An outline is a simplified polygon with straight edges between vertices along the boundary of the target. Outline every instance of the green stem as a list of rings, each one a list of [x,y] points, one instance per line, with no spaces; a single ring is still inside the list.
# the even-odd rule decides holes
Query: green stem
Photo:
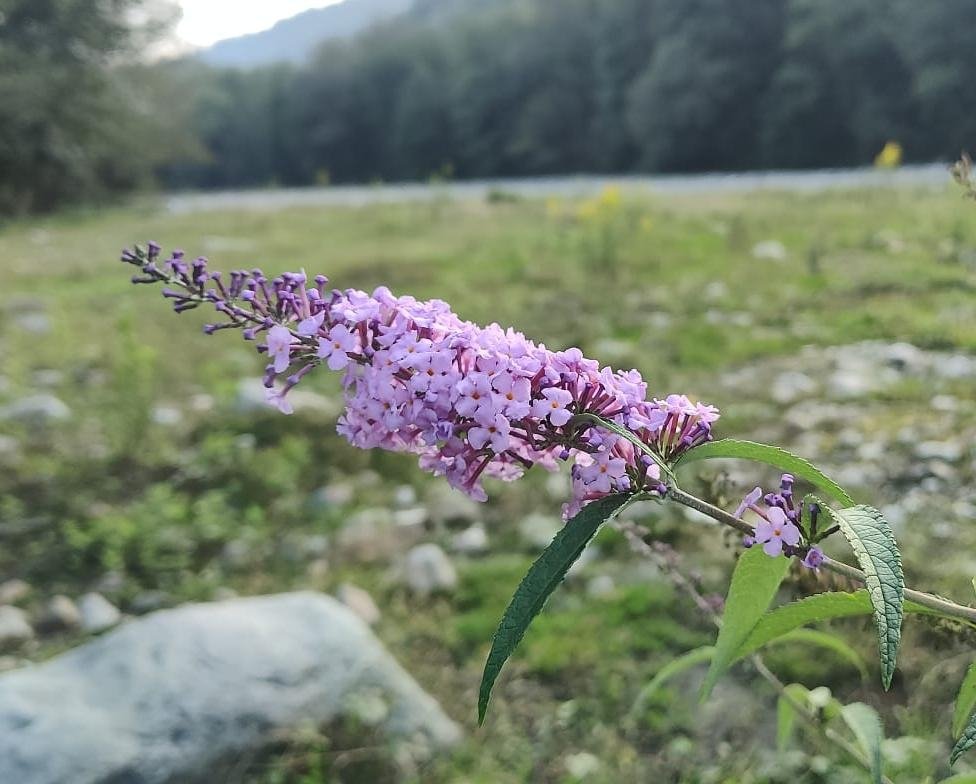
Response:
[[[703,514],[746,535],[754,535],[754,526],[709,503],[677,488],[669,487],[666,498]],[[949,600],[922,591],[906,588],[904,593],[905,598],[947,617],[971,623],[976,623],[976,608],[960,605]],[[866,575],[860,570],[847,564],[825,556],[822,568],[864,584]]]

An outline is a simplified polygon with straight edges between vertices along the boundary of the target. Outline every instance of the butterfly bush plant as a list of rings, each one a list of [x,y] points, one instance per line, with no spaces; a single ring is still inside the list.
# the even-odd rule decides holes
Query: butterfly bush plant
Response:
[[[206,333],[235,329],[267,359],[264,378],[268,403],[290,414],[289,391],[320,366],[342,374],[345,404],[337,429],[354,447],[414,453],[420,466],[477,501],[486,501],[483,477],[513,481],[535,465],[547,470],[570,464],[570,495],[563,507],[564,526],[536,560],[515,591],[491,643],[479,695],[479,721],[484,722],[493,683],[530,624],[599,529],[636,501],[650,501],[686,506],[742,533],[743,544],[720,619],[708,602],[701,603],[719,626],[715,645],[689,653],[661,672],[648,689],[690,664],[711,663],[701,692],[704,698],[732,664],[748,657],[780,693],[781,725],[799,716],[822,730],[881,781],[881,721],[871,708],[860,703],[830,708],[849,725],[854,742],[822,723],[824,709],[802,686],[781,684],[764,666],[758,652],[769,643],[790,638],[825,644],[826,635],[802,627],[831,618],[872,614],[877,631],[882,685],[888,689],[895,670],[904,613],[916,613],[976,624],[976,609],[906,588],[897,543],[881,511],[859,503],[814,465],[777,447],[747,441],[712,438],[719,410],[676,393],[654,398],[637,370],[615,371],[585,357],[578,349],[553,351],[495,323],[484,328],[458,318],[443,300],[420,301],[379,288],[372,293],[330,288],[326,277],[292,273],[270,278],[257,269],[213,272],[204,258],[188,260],[180,250],[165,255],[157,243],[125,250],[121,261],[139,268],[133,282],[159,285],[177,313],[207,305],[218,314]],[[757,487],[731,512],[683,490],[680,475],[692,463],[717,458],[740,458],[775,466],[784,471],[779,488],[769,492]],[[807,569],[832,571],[863,587],[853,592],[825,592],[770,609],[775,594],[794,560]],[[952,762],[976,743],[976,669],[966,679],[957,704]],[[848,541],[857,567],[825,556],[820,543],[837,533]],[[627,524],[621,524],[637,548],[661,556]],[[801,481],[821,494],[800,497],[795,485]],[[843,643],[829,637],[831,648],[844,654]]]

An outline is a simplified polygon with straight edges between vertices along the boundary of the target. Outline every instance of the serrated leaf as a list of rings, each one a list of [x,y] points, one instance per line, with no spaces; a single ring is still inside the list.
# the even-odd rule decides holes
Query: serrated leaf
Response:
[[[976,745],[976,714],[970,715],[970,717],[951,752],[950,757],[950,766],[954,765],[960,756]]]
[[[702,687],[701,698],[706,699],[717,681],[729,668],[735,660],[737,653],[769,606],[792,561],[787,557],[768,557],[760,547],[753,547],[742,553],[734,569],[711,665]]]
[[[640,711],[645,703],[661,688],[670,680],[680,674],[694,667],[704,663],[710,661],[714,653],[714,646],[703,646],[685,653],[669,662],[657,672],[650,682],[641,690],[632,710],[632,714]]]
[[[952,725],[952,738],[958,738],[962,733],[970,716],[973,714],[973,710],[976,705],[976,662],[973,662],[969,667],[959,690],[955,704]]]
[[[791,473],[819,488],[845,506],[853,506],[854,502],[848,493],[838,484],[810,462],[783,449],[762,443],[733,439],[722,439],[703,444],[688,451],[677,461],[675,467],[702,460],[720,458],[746,459],[761,462]]]
[[[575,516],[568,521],[529,569],[517,588],[494,635],[483,673],[479,694],[479,724],[483,723],[493,685],[501,669],[520,641],[531,622],[542,609],[546,601],[602,525],[618,513],[632,496],[628,494],[617,494],[602,498],[587,505]]]
[[[866,590],[862,589],[854,592],[828,592],[817,594],[777,607],[761,618],[738,652],[738,659],[747,656],[778,637],[811,623],[846,617],[871,614],[874,610]],[[903,609],[907,613],[941,616],[938,612],[906,600]]]
[[[857,669],[863,681],[868,677],[867,667],[862,657],[842,639],[826,632],[801,628],[790,631],[772,640],[768,644],[798,643],[806,645],[813,645],[827,649],[845,660]]]
[[[865,585],[872,603],[879,642],[879,652],[883,687],[888,690],[895,669],[900,641],[904,599],[904,578],[899,551],[889,524],[879,510],[865,505],[860,505],[840,510],[824,507],[846,537],[865,576]]]
[[[883,725],[879,716],[874,709],[863,703],[851,703],[842,707],[841,716],[850,728],[866,756],[869,763],[873,784],[882,784],[882,743],[884,739]]]

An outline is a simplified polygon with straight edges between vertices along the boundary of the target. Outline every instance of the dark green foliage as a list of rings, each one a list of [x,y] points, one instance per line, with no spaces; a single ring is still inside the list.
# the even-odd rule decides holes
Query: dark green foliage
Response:
[[[951,7],[894,0],[562,0],[498,0],[492,3],[433,0],[352,40],[324,44],[311,63],[294,72],[279,71],[279,90],[267,90],[268,73],[258,70],[217,78],[226,91],[202,90],[196,97],[201,135],[212,156],[208,165],[177,181],[183,185],[221,186],[262,182],[300,185],[321,182],[536,175],[581,172],[736,170],[748,168],[868,165],[888,140],[899,140],[909,161],[953,157],[972,140],[970,47],[956,39],[976,10],[976,0],[953,0]],[[266,168],[272,136],[281,147],[270,171]],[[253,139],[264,138],[266,146],[255,157]],[[239,122],[241,113],[258,122]]]

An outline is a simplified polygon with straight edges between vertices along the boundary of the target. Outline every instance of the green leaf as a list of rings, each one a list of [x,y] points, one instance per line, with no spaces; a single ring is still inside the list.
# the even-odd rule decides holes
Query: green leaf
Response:
[[[868,676],[867,667],[862,657],[842,639],[826,632],[801,628],[790,631],[772,640],[768,644],[798,643],[826,648],[851,664],[858,670],[862,680],[866,680]]]
[[[851,593],[841,592],[826,592],[812,595],[776,608],[762,617],[743,644],[737,656],[742,658],[754,652],[772,640],[808,624],[838,618],[872,614],[873,608],[866,590],[862,589]],[[938,612],[909,601],[903,606],[906,613],[942,616]]]
[[[720,458],[732,458],[752,460],[767,464],[789,472],[819,488],[845,506],[852,506],[855,502],[842,487],[808,461],[785,450],[769,445],[748,441],[732,439],[723,439],[703,444],[688,451],[677,461],[675,467],[702,460]]]
[[[785,751],[789,744],[795,722],[796,711],[793,702],[806,703],[808,691],[803,685],[794,683],[785,686],[786,695],[780,696],[777,703],[777,747],[780,752]]]
[[[950,757],[950,766],[954,765],[961,755],[976,745],[976,714],[973,714],[969,719],[951,752]]]
[[[727,671],[736,658],[737,653],[767,609],[790,566],[791,560],[785,557],[771,557],[766,555],[760,547],[754,547],[745,551],[740,557],[734,570],[711,665],[702,687],[701,696],[703,700],[709,695],[718,679]]]
[[[659,670],[652,679],[640,692],[631,712],[632,715],[639,713],[643,706],[665,683],[680,674],[698,665],[710,661],[714,653],[714,648],[710,646],[703,646],[685,653],[671,661]]]
[[[904,578],[899,551],[889,524],[879,510],[869,506],[860,505],[840,510],[824,507],[846,537],[865,576],[865,583],[874,611],[875,624],[878,633],[883,688],[888,689],[895,669],[901,633],[904,598]]]
[[[976,774],[967,773],[965,774],[958,774],[942,780],[937,784],[976,784]]]
[[[868,759],[873,783],[882,784],[882,763],[881,748],[884,737],[883,725],[880,718],[874,709],[863,703],[853,703],[842,706],[841,715],[851,730]]]
[[[976,662],[972,662],[962,683],[956,699],[952,724],[952,736],[957,739],[962,733],[970,716],[973,714],[973,710],[976,705]]]
[[[493,638],[481,681],[478,708],[480,725],[484,721],[492,687],[501,669],[520,641],[531,622],[542,609],[547,599],[558,586],[572,565],[580,556],[601,525],[617,514],[632,496],[628,494],[615,494],[590,503],[565,524],[531,567],[520,583],[502,618]]]
[[[641,451],[650,456],[661,469],[664,475],[676,485],[676,480],[670,467],[664,459],[653,449],[637,437],[634,433],[612,421],[591,413],[583,413],[573,416],[573,423],[590,422],[598,425],[629,441]]]

